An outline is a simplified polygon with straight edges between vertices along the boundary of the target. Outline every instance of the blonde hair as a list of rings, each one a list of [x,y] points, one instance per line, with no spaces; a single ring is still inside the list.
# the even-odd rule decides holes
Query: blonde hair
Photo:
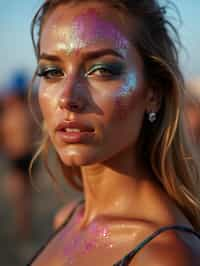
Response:
[[[157,121],[152,125],[145,116],[140,138],[141,142],[141,154],[147,163],[161,185],[168,194],[176,203],[190,221],[196,230],[200,230],[200,169],[198,165],[198,159],[185,128],[185,123],[183,113],[183,101],[185,90],[185,86],[183,78],[179,68],[177,45],[181,45],[176,29],[166,18],[166,6],[161,6],[154,0],[110,0],[108,3],[118,10],[127,14],[137,22],[138,27],[137,36],[133,41],[144,62],[144,73],[148,86],[155,89],[161,96],[161,107],[159,111]],[[40,36],[44,19],[53,8],[61,3],[66,3],[74,1],[72,0],[47,0],[41,7],[36,14],[32,23],[32,36],[35,52],[38,59],[40,52]],[[69,168],[67,178],[74,187],[81,189],[80,182],[75,182],[72,169]],[[35,34],[36,26],[39,26],[38,37],[35,41]],[[40,148],[39,153],[43,150]],[[104,0],[105,4],[108,1]]]

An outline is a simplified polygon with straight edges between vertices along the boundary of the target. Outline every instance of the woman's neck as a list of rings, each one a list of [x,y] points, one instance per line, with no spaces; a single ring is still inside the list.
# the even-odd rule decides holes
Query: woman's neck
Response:
[[[121,154],[111,160],[101,164],[86,166],[81,169],[83,177],[83,181],[85,198],[85,206],[82,226],[88,224],[95,218],[101,216],[124,217],[128,218],[133,216],[137,208],[134,208],[134,206],[138,206],[144,180],[148,179],[145,168],[141,163],[135,160],[133,154],[132,149],[131,151]]]

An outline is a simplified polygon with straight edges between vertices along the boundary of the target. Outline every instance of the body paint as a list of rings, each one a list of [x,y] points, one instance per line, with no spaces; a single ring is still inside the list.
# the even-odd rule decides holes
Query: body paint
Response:
[[[137,86],[137,80],[136,75],[134,72],[134,71],[128,74],[127,73],[126,79],[124,83],[119,90],[115,96],[116,98],[116,108],[119,115],[119,119],[121,120],[125,119],[126,116],[128,112],[129,109],[130,111],[130,104],[133,93],[135,90]]]
[[[99,42],[103,43],[105,39],[110,40],[115,46],[114,48],[119,50],[125,58],[126,52],[129,47],[129,42],[125,36],[120,32],[114,24],[101,17],[101,16],[97,10],[91,8],[84,13],[75,17],[72,22],[70,26],[70,31],[66,36],[66,31],[62,31],[62,29],[59,29],[55,26],[54,30],[58,32],[60,36],[60,40],[63,40],[63,36],[66,41],[65,42],[61,41],[58,48],[64,50],[69,54],[75,51],[77,51],[90,45],[95,44]]]
[[[88,230],[82,232],[78,234],[78,236],[73,239],[70,246],[65,248],[64,251],[65,256],[69,265],[73,264],[74,266],[76,259],[76,254],[79,255],[85,255],[93,250],[101,247],[108,248],[112,248],[113,246],[112,241],[111,243],[111,238],[109,230],[104,226],[94,222],[94,223],[89,226]]]

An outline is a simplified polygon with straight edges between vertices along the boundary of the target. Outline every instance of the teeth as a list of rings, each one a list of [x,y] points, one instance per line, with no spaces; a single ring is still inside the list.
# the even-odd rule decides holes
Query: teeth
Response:
[[[80,129],[72,128],[66,128],[65,131],[68,132],[80,132]]]

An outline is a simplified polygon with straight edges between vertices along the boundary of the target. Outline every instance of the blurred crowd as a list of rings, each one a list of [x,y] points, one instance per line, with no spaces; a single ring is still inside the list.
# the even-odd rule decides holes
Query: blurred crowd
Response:
[[[16,226],[16,230],[21,238],[27,238],[30,233],[31,227],[31,185],[29,175],[29,167],[35,148],[34,144],[36,139],[36,125],[31,114],[27,99],[27,95],[29,84],[29,79],[27,75],[24,71],[16,71],[12,76],[6,88],[1,89],[1,97],[0,101],[1,105],[1,114],[0,118],[1,128],[0,132],[1,136],[1,154],[8,163],[10,170],[8,176],[6,176],[6,184],[5,188],[14,214],[14,218]],[[35,93],[32,94],[33,99],[33,103],[35,103]],[[33,109],[37,109],[36,104]]]
[[[200,142],[200,78],[196,79],[194,79],[187,83],[187,93],[185,99],[185,107],[186,123],[188,123],[188,126],[189,132],[194,141],[195,145],[199,151],[200,153],[200,146],[199,148]]]
[[[0,90],[0,125],[0,169],[1,177],[4,177],[5,181],[5,191],[11,209],[13,214],[14,226],[14,231],[18,238],[25,241],[27,238],[31,239],[32,235],[32,185],[29,173],[29,166],[33,155],[36,150],[36,145],[39,134],[38,126],[34,121],[28,101],[27,97],[30,80],[26,73],[23,71],[16,71],[10,78],[10,80],[6,86]],[[187,129],[200,153],[200,81],[196,80],[188,83],[188,92],[185,98],[185,114]],[[33,89],[31,101],[34,112],[40,115],[37,99],[37,95],[36,90]],[[36,162],[34,169],[33,167],[33,176],[35,176],[34,171],[41,172]],[[4,172],[2,167],[5,161],[9,170]]]

